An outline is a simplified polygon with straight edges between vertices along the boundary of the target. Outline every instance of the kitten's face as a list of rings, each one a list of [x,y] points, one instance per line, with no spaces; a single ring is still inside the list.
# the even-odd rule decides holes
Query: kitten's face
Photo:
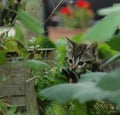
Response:
[[[94,43],[90,45],[84,44],[78,44],[68,39],[67,40],[67,51],[66,55],[68,64],[71,70],[75,71],[76,73],[80,73],[84,71],[86,69],[91,67],[89,67],[92,63],[96,62],[97,58],[97,43]]]

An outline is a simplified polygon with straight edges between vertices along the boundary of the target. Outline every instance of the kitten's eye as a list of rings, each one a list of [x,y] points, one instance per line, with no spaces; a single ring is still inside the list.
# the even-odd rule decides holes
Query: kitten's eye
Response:
[[[72,59],[69,59],[69,63],[72,63]]]
[[[84,65],[85,62],[81,61],[77,64],[81,66]]]

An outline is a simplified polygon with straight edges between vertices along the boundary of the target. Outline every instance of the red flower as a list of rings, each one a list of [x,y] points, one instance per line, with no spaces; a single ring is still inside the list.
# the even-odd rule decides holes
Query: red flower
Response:
[[[75,5],[78,7],[85,8],[91,9],[89,8],[91,8],[91,4],[89,2],[82,0],[78,0]]]
[[[64,14],[71,15],[72,14],[72,10],[68,7],[62,7],[60,10],[61,13]]]

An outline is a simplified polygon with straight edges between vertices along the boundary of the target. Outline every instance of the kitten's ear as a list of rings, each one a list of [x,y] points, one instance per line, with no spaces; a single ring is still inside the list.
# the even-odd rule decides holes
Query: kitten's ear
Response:
[[[97,49],[98,45],[97,42],[95,42],[91,44],[88,48],[94,55],[97,55]]]
[[[67,41],[67,48],[70,49],[68,48],[73,48],[74,44],[74,42],[70,40],[70,39],[66,37]]]

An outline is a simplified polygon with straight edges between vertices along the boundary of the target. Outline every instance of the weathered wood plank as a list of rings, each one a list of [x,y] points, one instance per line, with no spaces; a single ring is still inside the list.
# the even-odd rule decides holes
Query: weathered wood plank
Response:
[[[13,96],[15,97],[10,96],[6,97],[8,96],[4,96],[0,98],[1,101],[5,103],[9,106],[10,104],[10,106],[13,105],[21,107],[25,107],[26,105],[25,100],[25,96]]]
[[[9,73],[21,73],[25,72],[25,68],[23,62],[21,61],[6,61],[6,63],[4,65],[0,66],[0,73],[3,74],[3,73],[9,75]]]
[[[29,74],[29,70],[24,66],[24,62],[22,61],[6,61],[6,63],[4,65],[0,66],[0,77],[1,75],[0,79],[0,83],[3,82],[5,83],[6,81],[6,84],[23,84],[25,81],[25,76]]]
[[[1,83],[3,84],[0,84],[0,96],[16,96],[17,94],[17,96],[21,95],[25,95],[25,85],[24,84],[18,85],[14,85],[10,84],[12,85],[8,84],[9,85],[5,84]]]
[[[27,115],[39,115],[38,106],[36,98],[36,94],[34,85],[34,81],[29,81],[31,82],[26,82],[26,100],[25,98],[26,102],[26,111],[27,109],[26,113],[27,111]]]
[[[0,66],[0,100],[2,96],[3,97],[4,97],[3,99],[6,103],[15,105],[20,106],[25,106],[25,109],[28,115],[34,115],[32,114],[39,115],[38,106],[36,97],[36,93],[34,87],[34,81],[26,82],[27,79],[31,78],[30,70],[25,67],[24,65],[24,61],[22,60],[23,61],[6,61],[6,63],[4,65]],[[36,52],[36,53],[41,54],[42,59],[40,59],[46,61],[50,64],[53,64],[55,59],[55,49],[48,48],[46,49],[41,49]],[[2,78],[7,77],[4,79]],[[33,57],[29,58],[32,59],[32,58]],[[16,58],[13,59],[16,60]],[[12,60],[12,58],[10,59]]]
[[[3,83],[1,82],[8,84],[14,84],[12,85],[16,84],[14,85],[23,84],[25,81],[24,75],[25,77],[24,73],[15,73],[17,74],[11,73],[11,74],[7,76],[8,75],[3,74],[1,75],[0,73],[1,78],[0,76],[0,83]]]

